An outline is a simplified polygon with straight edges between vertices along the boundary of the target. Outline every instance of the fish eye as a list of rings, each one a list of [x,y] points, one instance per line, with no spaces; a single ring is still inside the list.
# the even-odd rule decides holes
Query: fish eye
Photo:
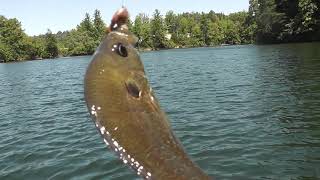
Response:
[[[117,54],[123,57],[127,57],[128,56],[128,52],[126,47],[120,43],[118,45],[117,43],[116,50]]]

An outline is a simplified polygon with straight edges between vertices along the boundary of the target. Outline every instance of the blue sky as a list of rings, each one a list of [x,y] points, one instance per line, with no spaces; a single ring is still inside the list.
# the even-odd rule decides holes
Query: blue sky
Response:
[[[49,27],[54,32],[68,30],[76,27],[84,17],[84,15],[87,11],[91,16],[95,9],[99,9],[105,22],[109,23],[110,19],[113,14],[122,4],[122,0],[1,0],[0,7],[0,15],[3,15],[8,18],[16,18],[21,22],[23,27],[28,35],[36,35],[45,33]],[[159,9],[163,15],[169,10],[179,13],[184,12],[208,12],[212,10],[216,12],[222,12],[227,14],[238,11],[247,10],[249,5],[249,0],[156,0],[158,1],[150,0],[124,0],[131,16],[134,17],[140,13],[145,13],[151,16],[155,9]]]

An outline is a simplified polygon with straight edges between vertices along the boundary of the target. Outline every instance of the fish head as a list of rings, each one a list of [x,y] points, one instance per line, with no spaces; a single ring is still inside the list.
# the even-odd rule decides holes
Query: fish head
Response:
[[[135,71],[139,71],[144,73],[144,69],[138,52],[135,47],[138,40],[138,38],[128,30],[128,27],[125,23],[109,33],[105,39],[104,39],[99,48],[96,52],[94,56],[93,60],[100,55],[104,56],[103,60],[107,66],[114,67],[108,69],[111,71],[116,71],[126,74],[126,72]]]

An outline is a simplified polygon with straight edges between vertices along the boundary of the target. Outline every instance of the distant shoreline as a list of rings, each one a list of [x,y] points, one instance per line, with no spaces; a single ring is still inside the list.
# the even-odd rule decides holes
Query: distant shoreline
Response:
[[[246,45],[255,45],[259,46],[268,45],[278,45],[291,44],[295,44],[314,43],[320,43],[320,41],[312,41],[310,42],[300,42],[284,43],[266,44],[226,44],[211,46],[207,46],[189,47],[184,47],[166,48],[155,49],[147,48],[141,48],[137,49],[140,53],[153,52],[169,50],[180,49],[184,49],[203,48],[209,48],[224,47],[228,47]],[[4,62],[0,60],[0,64],[7,64],[23,62],[33,61],[52,60],[62,58],[78,57],[87,56],[91,56],[94,54],[85,54],[81,55],[77,55],[65,56],[61,56],[54,58],[45,58],[31,59],[15,61]]]
[[[137,49],[140,53],[147,52],[160,51],[176,49],[187,49],[198,48],[202,48],[209,47],[207,48],[214,47],[222,47],[229,46],[246,45],[251,45],[249,44],[221,44],[223,45],[207,46],[189,47],[184,47],[166,48],[153,49],[151,48],[141,48]],[[72,57],[90,56],[94,55],[92,54],[82,54],[84,55],[79,55],[63,56],[59,56],[55,58],[39,58],[33,59],[19,60],[4,62],[0,60],[0,63],[6,64],[9,63],[15,63],[31,61],[39,61],[53,59],[65,58]]]

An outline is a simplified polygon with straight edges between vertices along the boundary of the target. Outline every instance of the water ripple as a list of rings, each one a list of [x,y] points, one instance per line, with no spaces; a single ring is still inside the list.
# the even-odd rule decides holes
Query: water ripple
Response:
[[[141,54],[150,82],[160,101],[161,105],[168,115],[173,129],[188,153],[208,174],[219,179],[318,179],[320,175],[320,82],[320,46],[312,44],[303,44],[299,45],[251,46],[240,46],[217,48],[204,48],[162,51]],[[75,57],[64,59],[37,61],[9,64],[0,64],[0,109],[0,179],[137,179],[138,177],[119,161],[105,146],[89,117],[83,97],[83,75],[91,57]]]

